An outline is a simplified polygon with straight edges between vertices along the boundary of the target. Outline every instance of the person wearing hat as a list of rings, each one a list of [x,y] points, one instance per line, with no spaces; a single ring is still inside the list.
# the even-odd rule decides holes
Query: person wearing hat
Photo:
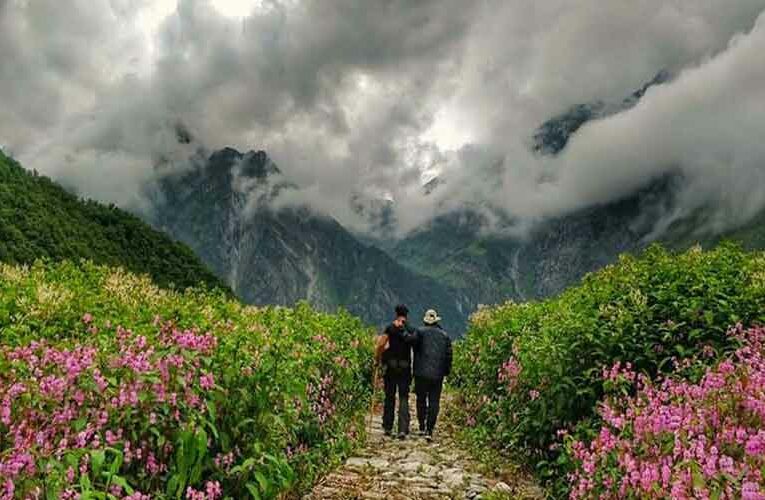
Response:
[[[452,365],[452,341],[440,324],[441,319],[436,310],[430,309],[425,314],[423,320],[424,326],[417,329],[411,337],[414,353],[414,369],[417,415],[420,433],[431,441],[436,424],[440,408],[440,400],[444,378],[450,374]]]

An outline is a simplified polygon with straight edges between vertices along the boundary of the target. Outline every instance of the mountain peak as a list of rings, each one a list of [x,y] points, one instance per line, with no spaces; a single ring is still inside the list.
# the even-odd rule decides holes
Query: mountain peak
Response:
[[[423,189],[425,196],[430,195],[434,191],[441,185],[446,182],[439,176],[435,176],[423,185]]]
[[[220,169],[229,170],[236,166],[240,168],[240,175],[261,180],[273,175],[281,173],[277,166],[272,162],[265,151],[261,150],[251,150],[246,153],[241,153],[237,149],[230,147],[225,147],[210,154],[208,161],[208,168],[218,170]]]
[[[672,74],[666,70],[661,70],[648,82],[619,102],[608,104],[600,101],[584,104],[574,105],[565,112],[546,121],[534,133],[532,139],[532,149],[535,153],[554,156],[560,153],[567,145],[570,138],[586,123],[596,119],[611,116],[634,107],[651,87],[664,84],[671,80]]]

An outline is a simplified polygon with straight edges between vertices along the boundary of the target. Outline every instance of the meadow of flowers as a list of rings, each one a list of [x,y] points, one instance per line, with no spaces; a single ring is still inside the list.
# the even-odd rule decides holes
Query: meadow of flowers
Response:
[[[727,334],[731,326],[763,324],[765,317],[765,253],[747,253],[732,245],[723,245],[706,253],[696,247],[679,255],[654,246],[638,257],[624,256],[619,262],[587,277],[579,285],[550,300],[519,304],[510,303],[476,312],[466,338],[456,348],[452,385],[457,391],[466,429],[464,437],[475,445],[514,455],[534,467],[553,497],[598,498],[608,490],[630,498],[662,498],[661,494],[648,493],[629,483],[623,492],[618,461],[625,457],[616,452],[610,454],[611,439],[633,440],[632,428],[617,436],[607,418],[624,418],[620,411],[635,412],[608,399],[617,378],[639,373],[643,397],[649,398],[652,382],[672,373],[677,384],[704,384],[706,369],[729,356],[739,360],[742,336]],[[646,460],[661,455],[659,475],[663,482],[664,465],[669,465],[671,486],[684,469],[664,455],[673,453],[668,444],[638,441],[629,445],[659,447],[638,456]],[[754,484],[765,485],[759,474],[746,476],[723,486],[719,494]],[[623,397],[633,397],[637,388],[621,387]],[[699,483],[698,474],[691,471],[690,481]],[[716,490],[709,485],[708,490],[712,499]],[[634,468],[623,473],[633,478]],[[732,453],[734,462],[742,458]],[[720,458],[726,452],[718,447]],[[600,480],[591,476],[597,470]]]
[[[146,278],[88,263],[35,264],[32,268],[0,266],[0,499],[24,498],[109,499],[187,498],[191,499],[268,498],[300,490],[352,448],[363,433],[363,414],[369,400],[371,336],[359,321],[343,313],[331,315],[317,313],[304,304],[295,308],[256,308],[244,306],[221,293],[195,290],[177,292],[158,289]]]
[[[765,330],[761,327],[747,329],[738,327],[729,333],[743,344],[734,354],[706,370],[700,381],[695,383],[680,377],[669,377],[655,382],[627,367],[616,366],[604,371],[604,377],[614,389],[638,389],[634,396],[620,395],[608,398],[598,410],[603,422],[595,438],[589,443],[571,438],[565,445],[576,461],[576,470],[570,476],[573,499],[588,498],[719,499],[765,500]]]

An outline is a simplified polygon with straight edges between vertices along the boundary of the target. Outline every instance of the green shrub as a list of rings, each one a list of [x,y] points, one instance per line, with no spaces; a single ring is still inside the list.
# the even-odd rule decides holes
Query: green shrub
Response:
[[[208,498],[273,498],[286,491],[301,489],[346,454],[363,434],[363,416],[370,397],[371,332],[347,313],[319,314],[305,304],[292,308],[253,308],[227,298],[225,293],[190,289],[182,293],[157,288],[148,278],[86,262],[47,264],[39,262],[30,268],[0,264],[0,476],[0,496],[9,494],[9,480],[17,496],[24,497],[40,489],[47,498],[110,498],[135,491],[156,498],[177,498],[206,490]],[[39,438],[26,439],[31,428]]]
[[[713,359],[736,347],[726,334],[730,326],[740,322],[747,325],[762,321],[765,316],[765,254],[748,254],[734,245],[725,244],[712,251],[702,252],[698,247],[681,254],[673,254],[655,245],[638,257],[624,256],[617,263],[584,278],[581,284],[552,299],[542,302],[503,305],[478,311],[472,318],[467,336],[456,348],[453,382],[463,399],[470,436],[504,450],[521,451],[524,457],[537,466],[544,480],[560,480],[568,462],[555,451],[560,441],[556,435],[559,430],[578,428],[584,436],[594,427],[595,410],[604,393],[602,371],[619,361],[651,376],[675,369],[675,361],[705,352]]]

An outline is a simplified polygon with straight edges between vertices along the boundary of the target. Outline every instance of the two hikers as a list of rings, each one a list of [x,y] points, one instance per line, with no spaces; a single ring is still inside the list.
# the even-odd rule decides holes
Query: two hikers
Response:
[[[415,389],[417,400],[417,414],[420,434],[432,439],[440,407],[440,399],[444,377],[448,376],[451,370],[452,358],[452,347],[450,338],[440,325],[441,319],[435,310],[428,310],[423,319],[424,326],[416,329],[408,324],[408,309],[403,304],[395,307],[395,318],[378,339],[377,357],[384,369],[384,383],[385,397],[383,419],[383,428],[386,435],[390,436],[393,431],[396,395],[399,401],[397,430],[399,439],[404,439],[409,432],[409,407],[408,398],[412,375],[412,351],[414,355],[414,367]]]

